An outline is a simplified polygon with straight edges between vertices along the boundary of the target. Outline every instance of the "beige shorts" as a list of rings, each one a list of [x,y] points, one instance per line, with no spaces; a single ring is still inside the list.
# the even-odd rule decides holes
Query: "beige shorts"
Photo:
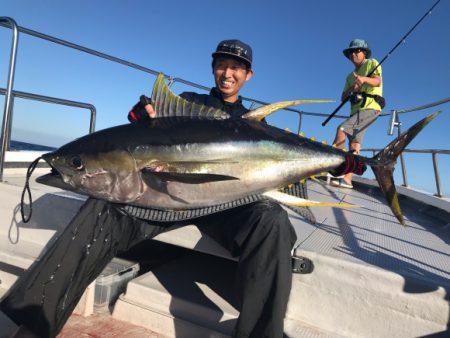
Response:
[[[351,143],[357,143],[361,144],[366,130],[377,118],[381,112],[379,110],[367,109],[362,109],[357,112],[351,116],[340,125],[338,128],[346,133]]]

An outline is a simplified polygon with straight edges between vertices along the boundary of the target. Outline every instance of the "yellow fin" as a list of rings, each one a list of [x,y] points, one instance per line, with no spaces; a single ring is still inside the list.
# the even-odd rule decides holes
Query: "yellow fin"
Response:
[[[229,114],[219,109],[214,108],[188,101],[173,93],[168,86],[163,73],[159,73],[154,84],[151,99],[157,117],[173,117],[178,116],[202,119],[217,119],[222,120],[230,118]]]
[[[287,194],[283,193],[279,191],[272,190],[262,194],[279,202],[287,205],[296,206],[309,206],[332,207],[338,207],[342,208],[353,207],[358,207],[357,205],[344,203],[332,203],[309,200],[304,199]]]
[[[308,103],[317,103],[336,102],[331,100],[294,100],[290,101],[284,101],[266,105],[250,111],[241,117],[247,119],[260,121],[267,116],[276,111],[282,109],[292,106]]]

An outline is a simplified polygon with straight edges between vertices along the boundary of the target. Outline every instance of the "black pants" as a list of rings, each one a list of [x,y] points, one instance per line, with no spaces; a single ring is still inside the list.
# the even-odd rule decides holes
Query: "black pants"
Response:
[[[120,211],[113,204],[89,198],[61,235],[39,260],[35,262],[13,286],[1,303],[1,308],[17,325],[23,325],[41,337],[56,337],[77,304],[85,289],[101,272],[114,256],[129,249],[140,242],[166,231],[177,224],[150,224],[145,221],[131,217]],[[291,258],[290,251],[295,243],[296,235],[285,211],[278,204],[262,201],[193,220],[200,230],[215,239],[235,256],[239,256],[238,269],[238,294],[240,315],[234,333],[234,337],[283,337],[283,321],[291,287]]]

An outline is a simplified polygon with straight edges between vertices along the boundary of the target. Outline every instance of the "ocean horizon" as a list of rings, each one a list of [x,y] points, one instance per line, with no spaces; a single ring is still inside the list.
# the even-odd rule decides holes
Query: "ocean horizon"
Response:
[[[19,141],[17,141],[11,140],[10,145],[10,149],[18,151],[19,150],[41,151],[53,151],[57,149],[56,147],[52,147],[36,144]]]

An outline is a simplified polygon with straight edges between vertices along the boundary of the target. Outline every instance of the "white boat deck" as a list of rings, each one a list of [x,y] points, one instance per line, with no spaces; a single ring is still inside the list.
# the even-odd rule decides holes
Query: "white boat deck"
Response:
[[[361,206],[357,208],[315,208],[314,212],[318,224],[312,227],[306,225],[302,222],[295,223],[299,237],[299,250],[316,252],[328,256],[374,267],[393,272],[401,276],[407,281],[411,279],[420,280],[430,285],[450,287],[450,220],[444,214],[440,215],[437,209],[408,199],[400,197],[400,204],[406,220],[406,226],[400,225],[392,213],[379,189],[365,186],[360,186],[356,189],[351,190],[342,188],[337,188],[327,185],[323,181],[309,182],[308,191],[310,199],[320,200],[335,199]]]
[[[308,180],[309,199],[324,201],[342,200],[361,207],[348,209],[330,208],[314,208],[317,225],[310,225],[290,210],[289,212],[299,240],[294,255],[311,259],[315,265],[312,274],[293,274],[293,287],[286,320],[286,332],[289,337],[380,337],[385,336],[414,337],[445,333],[448,329],[450,314],[449,308],[450,276],[450,236],[449,213],[407,198],[401,198],[400,202],[407,222],[407,227],[401,226],[394,217],[377,188],[357,184],[353,190],[331,187],[321,180]],[[232,279],[235,263],[222,248],[208,238],[202,236],[193,225],[160,235],[156,240],[196,250],[185,250],[175,257],[132,280],[115,305],[112,317],[152,329],[171,337],[227,337],[238,314],[233,305]],[[0,271],[1,287],[4,293],[25,268],[36,259],[55,233],[62,230],[81,205],[83,198],[32,182],[33,217],[30,223],[22,223],[18,206],[25,176],[5,174],[5,183],[0,183]],[[152,241],[147,250],[149,255],[159,253],[153,244],[160,242]]]

